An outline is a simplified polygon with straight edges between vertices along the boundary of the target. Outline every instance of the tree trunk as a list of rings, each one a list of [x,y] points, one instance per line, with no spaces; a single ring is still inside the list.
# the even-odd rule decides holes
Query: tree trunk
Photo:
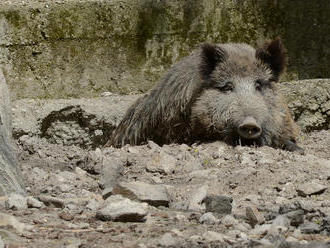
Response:
[[[15,152],[14,145],[12,137],[12,127],[11,106],[9,92],[2,70],[0,68],[0,196],[6,195],[12,192],[15,192],[24,194],[25,192],[23,180],[18,163]]]

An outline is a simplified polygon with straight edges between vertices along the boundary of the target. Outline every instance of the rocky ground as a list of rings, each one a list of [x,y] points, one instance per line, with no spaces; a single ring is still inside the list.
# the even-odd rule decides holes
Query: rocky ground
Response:
[[[121,149],[107,148],[85,149],[72,145],[51,144],[44,138],[24,135],[17,139],[19,158],[28,191],[28,198],[13,194],[6,199],[1,199],[0,229],[0,247],[4,247],[3,243],[11,245],[5,247],[182,247],[330,247],[330,156],[329,151],[330,131],[316,131],[302,135],[300,143],[307,153],[302,155],[266,147],[231,147],[221,142],[216,142],[189,146],[173,144],[160,147],[152,142],[142,146],[126,146]]]

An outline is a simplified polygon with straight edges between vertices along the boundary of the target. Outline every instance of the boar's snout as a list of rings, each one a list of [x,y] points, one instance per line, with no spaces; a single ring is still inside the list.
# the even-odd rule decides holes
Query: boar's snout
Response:
[[[249,116],[248,118],[247,116],[239,126],[238,129],[238,133],[242,138],[249,139],[254,139],[258,138],[261,134],[262,133],[262,129],[257,123],[255,119],[255,118]]]

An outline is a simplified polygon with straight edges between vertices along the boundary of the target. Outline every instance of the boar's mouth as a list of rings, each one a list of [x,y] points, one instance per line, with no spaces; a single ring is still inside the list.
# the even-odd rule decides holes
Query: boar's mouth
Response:
[[[247,139],[240,137],[242,136],[237,136],[239,137],[236,140],[236,145],[245,146],[253,146],[257,147],[262,146],[262,143],[260,138],[254,139]]]
[[[243,137],[242,137],[236,132],[232,132],[230,136],[229,134],[225,139],[226,140],[224,141],[233,146],[248,146],[259,147],[264,145],[264,140],[261,135],[257,138],[253,139],[247,139]]]

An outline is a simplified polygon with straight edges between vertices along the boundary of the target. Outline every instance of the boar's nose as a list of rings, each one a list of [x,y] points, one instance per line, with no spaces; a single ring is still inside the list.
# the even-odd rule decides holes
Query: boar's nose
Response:
[[[239,126],[238,129],[238,134],[242,137],[248,139],[253,139],[258,138],[261,134],[262,130],[260,126],[259,126],[254,118],[249,116],[248,118],[247,116]]]

